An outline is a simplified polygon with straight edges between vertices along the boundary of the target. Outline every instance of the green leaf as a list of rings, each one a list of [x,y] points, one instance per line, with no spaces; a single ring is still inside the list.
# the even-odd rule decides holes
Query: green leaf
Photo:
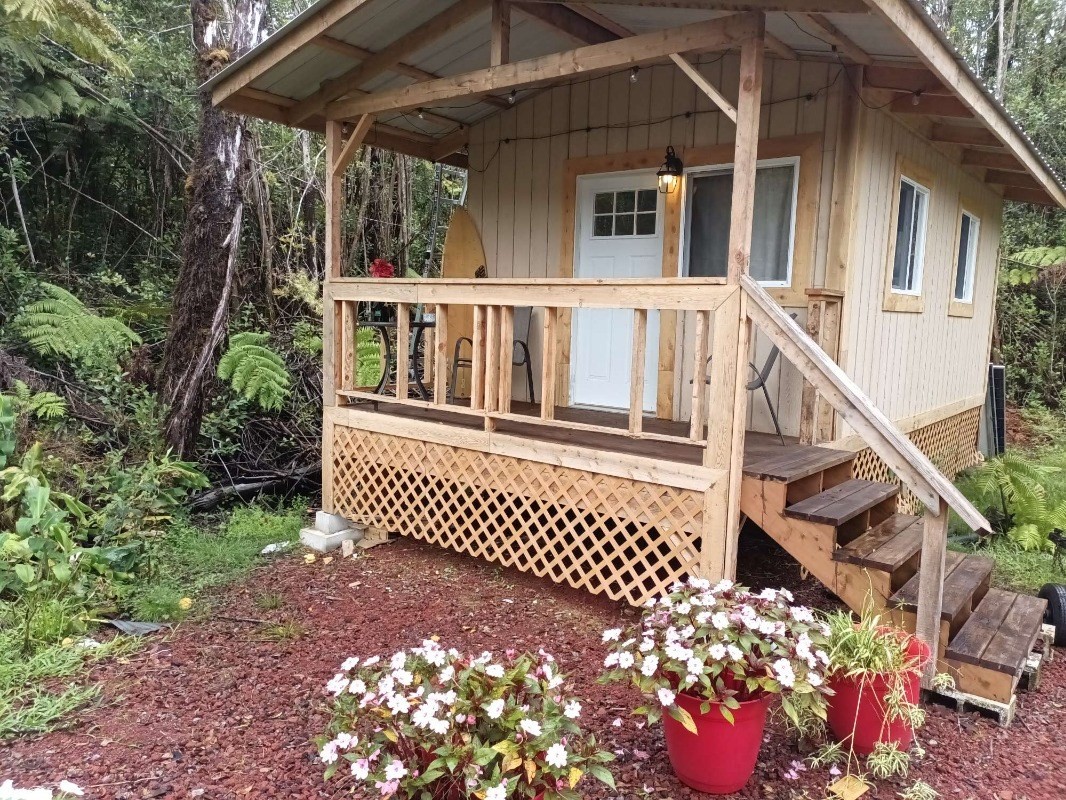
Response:
[[[668,713],[676,720],[682,724],[688,731],[694,734],[698,734],[698,730],[690,713],[685,709],[676,704],[668,709]]]
[[[25,584],[29,585],[34,581],[35,577],[34,571],[30,565],[26,564],[17,564],[14,568],[16,576]]]

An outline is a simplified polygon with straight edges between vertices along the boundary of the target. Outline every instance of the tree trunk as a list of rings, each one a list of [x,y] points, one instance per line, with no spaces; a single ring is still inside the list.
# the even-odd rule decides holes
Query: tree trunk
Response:
[[[187,216],[182,245],[182,264],[174,291],[170,323],[161,369],[160,396],[168,408],[164,437],[172,449],[183,457],[192,456],[202,420],[206,392],[217,362],[219,348],[227,332],[239,256],[244,202],[242,193],[247,174],[249,140],[244,119],[212,107],[210,91],[200,91],[202,118],[196,153],[187,184]],[[201,85],[219,69],[259,43],[265,36],[267,0],[191,0],[192,31],[197,83]],[[220,13],[228,13],[228,20],[219,18]]]

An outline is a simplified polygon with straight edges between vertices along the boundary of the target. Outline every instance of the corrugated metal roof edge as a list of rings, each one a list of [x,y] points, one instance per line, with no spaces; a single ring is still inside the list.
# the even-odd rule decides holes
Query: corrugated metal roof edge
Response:
[[[976,86],[1022,140],[1028,150],[1062,191],[1066,194],[1066,182],[1054,170],[1019,123],[976,74],[919,0],[905,0]],[[324,8],[337,0],[317,0],[313,4],[269,36],[264,41],[216,74],[202,85],[201,90],[208,90],[228,76],[237,72],[254,58],[277,44]]]

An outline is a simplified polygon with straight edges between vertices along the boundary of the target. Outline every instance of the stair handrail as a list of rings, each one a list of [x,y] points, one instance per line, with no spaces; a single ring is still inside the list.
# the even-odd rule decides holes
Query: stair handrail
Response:
[[[992,531],[989,522],[913,442],[902,433],[859,387],[777,303],[750,275],[742,275],[740,283],[750,301],[747,310],[748,315],[827,401],[926,507],[936,512],[943,500],[973,531]]]

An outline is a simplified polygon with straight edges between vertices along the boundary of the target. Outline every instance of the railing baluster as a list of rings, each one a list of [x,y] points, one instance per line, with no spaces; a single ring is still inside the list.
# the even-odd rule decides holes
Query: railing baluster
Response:
[[[356,329],[356,303],[351,301],[341,301],[339,305],[340,314],[339,335],[340,340],[339,359],[336,365],[336,385],[340,391],[353,389],[355,383]]]
[[[397,303],[397,312],[396,397],[401,400],[407,400],[409,391],[410,351],[410,303]]]
[[[439,405],[447,404],[448,368],[448,304],[437,304],[435,308],[435,326],[434,349],[435,354],[434,373],[434,402]]]
[[[477,305],[473,310],[472,342],[470,392],[470,405],[472,409],[484,409],[486,322],[485,306]]]
[[[631,434],[638,434],[642,431],[643,413],[643,400],[645,380],[645,370],[647,343],[647,319],[648,313],[646,309],[633,309],[631,366],[630,375],[630,387],[629,430]]]
[[[514,338],[514,306],[500,306],[500,341],[498,410],[505,413],[509,413],[511,409]]]
[[[701,310],[696,312],[695,340],[693,358],[693,378],[691,394],[690,438],[694,440],[702,440],[706,415],[704,409],[707,393],[707,359],[709,324],[710,311]]]
[[[484,409],[487,414],[497,410],[499,387],[500,355],[500,306],[487,306],[486,345],[486,362],[484,392]],[[495,429],[495,420],[486,415],[484,422],[485,430],[490,431]]]
[[[556,375],[558,356],[557,328],[558,322],[558,309],[554,307],[544,307],[541,375],[541,419],[546,420],[554,419],[556,400]]]

